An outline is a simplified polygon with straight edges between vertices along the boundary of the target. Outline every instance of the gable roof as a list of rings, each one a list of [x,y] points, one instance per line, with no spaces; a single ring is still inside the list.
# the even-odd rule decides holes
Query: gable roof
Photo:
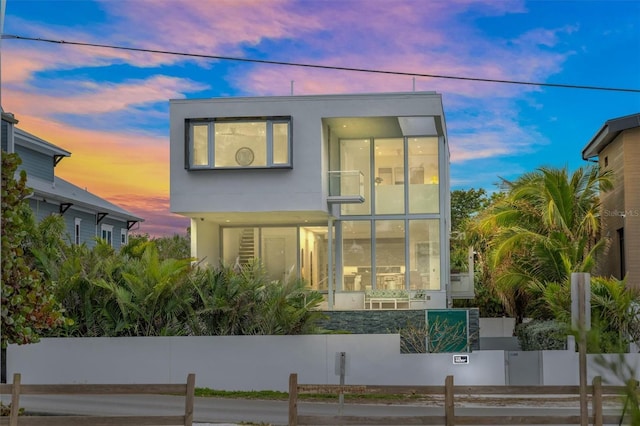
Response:
[[[596,156],[623,131],[638,127],[640,127],[640,113],[630,115],[608,120],[590,140],[582,151],[582,158],[585,160]]]
[[[70,203],[75,207],[82,208],[97,213],[106,213],[112,218],[122,220],[140,222],[145,220],[100,197],[61,178],[55,177],[53,182],[34,177],[27,176],[27,185],[34,190],[34,194],[43,198],[62,203]]]
[[[36,151],[52,156],[57,156],[70,157],[72,153],[19,128],[14,127],[14,140],[15,144],[24,146]]]

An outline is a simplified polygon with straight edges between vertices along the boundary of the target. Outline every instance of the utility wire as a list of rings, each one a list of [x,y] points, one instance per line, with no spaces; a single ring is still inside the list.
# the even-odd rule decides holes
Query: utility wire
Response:
[[[551,83],[534,82],[511,80],[455,76],[432,74],[395,71],[361,68],[334,66],[314,64],[268,60],[211,55],[139,48],[101,44],[49,39],[28,37],[16,35],[3,34],[1,39],[12,39],[81,46],[149,53],[209,59],[286,66],[368,73],[432,78],[497,83],[559,88],[592,90],[622,92],[640,93],[640,89],[583,85]]]

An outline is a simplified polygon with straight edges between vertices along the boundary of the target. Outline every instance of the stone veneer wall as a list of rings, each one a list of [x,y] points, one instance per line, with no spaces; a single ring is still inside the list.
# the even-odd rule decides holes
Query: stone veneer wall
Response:
[[[319,326],[324,329],[336,332],[343,332],[353,334],[390,334],[399,333],[399,330],[409,325],[416,327],[424,327],[426,318],[425,310],[356,310],[352,311],[327,311],[323,312],[328,318],[320,322]],[[479,350],[479,308],[469,308],[469,326],[471,339],[471,350]]]

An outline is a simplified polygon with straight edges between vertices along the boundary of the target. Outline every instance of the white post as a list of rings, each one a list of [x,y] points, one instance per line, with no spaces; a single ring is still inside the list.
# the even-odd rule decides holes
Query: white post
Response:
[[[328,236],[327,234],[328,242],[328,310],[333,310],[334,304],[334,296],[333,291],[334,287],[333,276],[333,237],[333,219],[331,216],[328,221]]]

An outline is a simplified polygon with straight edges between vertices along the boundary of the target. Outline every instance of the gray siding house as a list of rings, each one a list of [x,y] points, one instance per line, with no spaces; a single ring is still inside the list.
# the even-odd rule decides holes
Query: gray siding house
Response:
[[[38,221],[51,214],[61,215],[64,219],[70,242],[74,244],[86,244],[90,247],[95,245],[96,237],[104,239],[113,247],[117,249],[128,242],[128,234],[132,227],[143,219],[96,195],[65,180],[55,176],[55,167],[63,158],[70,157],[71,153],[49,142],[16,127],[18,121],[10,114],[2,112],[1,146],[3,151],[18,154],[23,161],[19,169],[27,171],[27,184],[34,191],[28,201]]]

